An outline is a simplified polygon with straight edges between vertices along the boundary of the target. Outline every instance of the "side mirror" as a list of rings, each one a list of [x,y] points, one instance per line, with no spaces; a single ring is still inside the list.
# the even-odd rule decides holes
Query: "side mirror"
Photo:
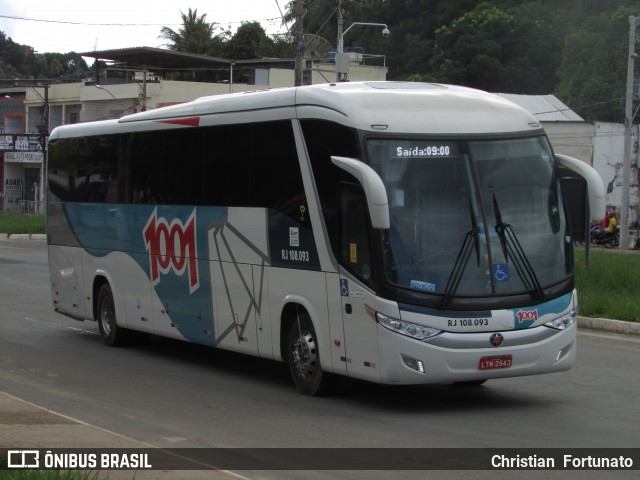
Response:
[[[390,229],[389,207],[386,189],[382,180],[378,174],[370,167],[359,160],[345,157],[332,156],[331,159],[334,164],[355,177],[362,186],[366,196],[368,208],[373,228],[380,229]]]
[[[578,176],[584,179],[587,185],[587,189],[590,217],[591,220],[599,220],[603,218],[605,214],[605,189],[602,179],[595,169],[583,162],[575,158],[560,154],[556,154],[555,157],[561,166],[569,170]]]

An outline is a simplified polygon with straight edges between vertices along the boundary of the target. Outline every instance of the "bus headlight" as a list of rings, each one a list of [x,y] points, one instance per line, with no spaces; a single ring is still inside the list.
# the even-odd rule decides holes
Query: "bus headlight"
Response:
[[[412,323],[387,316],[376,311],[376,318],[379,324],[388,329],[397,333],[422,341],[437,335],[441,333],[441,330]]]
[[[568,313],[549,322],[545,324],[545,326],[559,330],[563,330],[573,325],[576,321],[577,315],[577,311],[574,309]]]

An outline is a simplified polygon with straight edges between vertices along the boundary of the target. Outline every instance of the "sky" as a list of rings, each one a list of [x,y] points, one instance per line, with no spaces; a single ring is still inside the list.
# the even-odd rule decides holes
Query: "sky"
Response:
[[[166,26],[178,31],[182,24],[181,12],[187,14],[189,7],[199,15],[206,13],[206,21],[220,24],[225,30],[230,28],[234,32],[243,22],[258,21],[269,34],[286,33],[286,27],[282,26],[281,15],[288,0],[168,0],[143,1],[137,0],[112,0],[97,2],[86,2],[75,0],[0,0],[0,30],[16,43],[33,47],[38,53],[55,52],[62,53],[117,49],[143,46],[163,48],[166,40],[159,38],[161,27]]]

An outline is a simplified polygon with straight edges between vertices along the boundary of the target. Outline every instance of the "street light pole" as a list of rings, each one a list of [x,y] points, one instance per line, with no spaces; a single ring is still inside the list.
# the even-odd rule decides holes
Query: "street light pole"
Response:
[[[296,0],[295,9],[296,14],[295,35],[294,46],[295,44],[295,86],[299,86],[303,85],[304,52],[304,35],[303,24],[304,4],[304,0]]]
[[[336,54],[335,64],[336,66],[336,82],[340,82],[340,75],[343,73],[348,73],[348,63],[343,66],[344,46],[344,35],[352,28],[357,25],[366,26],[379,26],[383,27],[382,34],[385,37],[389,36],[390,34],[387,24],[380,23],[358,22],[353,23],[343,32],[341,32],[342,28],[342,16],[339,14],[338,50]]]
[[[343,23],[342,4],[342,0],[338,0],[338,31],[337,29],[338,48],[335,59],[336,79],[336,83],[340,81],[340,75],[338,67],[338,63],[339,59],[338,54],[342,54],[342,48],[341,44],[343,40]]]
[[[35,204],[35,209],[36,213],[40,214],[40,202],[39,197],[44,201],[45,189],[45,183],[44,181],[46,173],[48,156],[47,153],[48,148],[47,141],[50,133],[49,130],[50,126],[49,111],[50,111],[49,104],[49,82],[44,82],[44,88],[42,130],[41,145],[42,143],[43,160],[42,167],[40,170],[40,176],[39,187],[36,187],[35,198],[34,196]]]
[[[128,111],[131,107],[127,107],[124,105],[122,103],[112,92],[105,88],[101,85],[96,84],[95,86],[96,88],[106,92],[119,104],[122,109],[122,113],[124,113]]]

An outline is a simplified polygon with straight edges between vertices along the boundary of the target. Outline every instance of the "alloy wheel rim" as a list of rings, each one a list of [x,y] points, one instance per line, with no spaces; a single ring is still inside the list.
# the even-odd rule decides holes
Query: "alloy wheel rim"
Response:
[[[107,336],[111,334],[111,324],[113,317],[113,310],[107,298],[102,302],[101,309],[100,319],[104,331]]]
[[[293,351],[293,360],[296,372],[300,377],[305,378],[312,376],[316,368],[317,354],[314,340],[312,335],[308,332],[304,332],[295,340]]]

